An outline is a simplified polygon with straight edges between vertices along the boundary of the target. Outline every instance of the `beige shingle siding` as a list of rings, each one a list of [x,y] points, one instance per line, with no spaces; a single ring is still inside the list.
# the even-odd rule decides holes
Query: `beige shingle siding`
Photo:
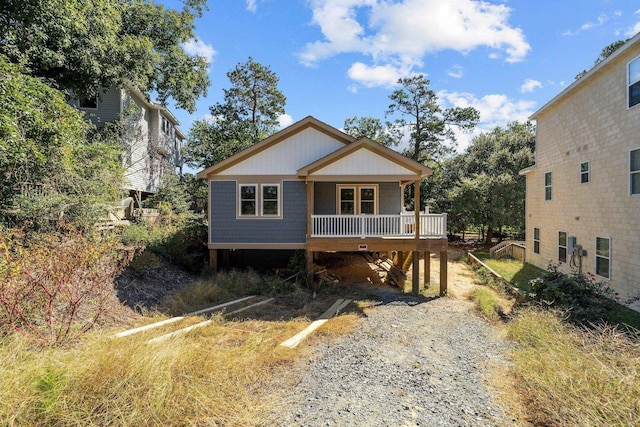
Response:
[[[629,196],[629,150],[640,147],[640,106],[627,109],[627,63],[640,55],[640,42],[635,41],[636,46],[617,56],[569,93],[537,114],[537,139],[536,168],[527,174],[526,218],[527,226],[527,261],[544,268],[550,259],[558,260],[558,231],[565,231],[571,236],[576,236],[578,241],[589,253],[583,261],[583,272],[595,272],[595,236],[611,238],[611,284],[623,297],[640,294],[640,196]],[[544,173],[553,171],[552,201],[544,201]],[[580,164],[589,160],[591,174],[589,183],[580,184]],[[540,227],[540,255],[533,253],[533,227]]]

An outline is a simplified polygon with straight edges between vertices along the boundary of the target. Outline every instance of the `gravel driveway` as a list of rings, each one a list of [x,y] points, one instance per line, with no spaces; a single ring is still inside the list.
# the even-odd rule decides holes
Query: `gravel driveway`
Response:
[[[473,304],[457,298],[420,299],[388,291],[381,290],[374,292],[381,301],[375,308],[367,312],[367,316],[355,332],[336,341],[319,343],[313,352],[313,357],[301,365],[301,381],[282,393],[287,406],[278,417],[280,426],[489,426],[510,425],[514,421],[504,413],[488,389],[485,379],[494,365],[508,363],[509,343],[498,336],[500,330],[470,312]]]

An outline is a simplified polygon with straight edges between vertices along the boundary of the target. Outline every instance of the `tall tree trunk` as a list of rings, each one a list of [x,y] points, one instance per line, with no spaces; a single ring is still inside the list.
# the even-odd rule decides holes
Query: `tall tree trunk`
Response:
[[[492,227],[490,226],[488,226],[486,236],[485,244],[486,246],[490,246],[492,245],[493,231]]]

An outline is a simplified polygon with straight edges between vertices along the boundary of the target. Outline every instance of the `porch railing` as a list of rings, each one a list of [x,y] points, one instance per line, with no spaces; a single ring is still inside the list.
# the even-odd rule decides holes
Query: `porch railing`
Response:
[[[346,237],[400,237],[404,238],[414,236],[415,230],[415,214],[387,215],[312,215],[312,237],[331,237],[335,238]],[[420,214],[420,238],[427,238],[431,237],[446,238],[446,214]]]

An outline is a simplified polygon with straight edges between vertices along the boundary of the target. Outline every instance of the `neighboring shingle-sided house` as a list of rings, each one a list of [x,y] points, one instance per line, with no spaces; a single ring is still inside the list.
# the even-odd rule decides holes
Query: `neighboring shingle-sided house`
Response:
[[[72,102],[79,110],[85,112],[86,117],[98,126],[121,119],[124,125],[123,134],[123,163],[126,169],[125,176],[126,181],[124,188],[139,201],[156,192],[164,175],[176,173],[182,166],[182,147],[185,136],[178,128],[179,122],[166,107],[149,101],[143,93],[131,85],[126,83],[120,88],[115,87],[103,92],[99,98],[76,100]]]
[[[214,269],[228,260],[229,251],[306,249],[308,272],[315,252],[332,251],[340,252],[361,251],[413,251],[415,261],[421,252],[441,251],[441,285],[446,289],[446,214],[403,213],[404,186],[418,182],[432,173],[429,168],[366,138],[358,140],[312,117],[307,117],[247,149],[198,173],[198,177],[209,182],[209,243],[211,264]],[[419,284],[415,273],[414,291]],[[414,272],[418,267],[419,262],[414,262]]]
[[[640,33],[538,110],[531,118],[537,121],[535,165],[522,171],[526,178],[526,260],[544,269],[550,260],[563,262],[562,269],[568,273],[571,268],[595,275],[597,280],[607,283],[618,292],[623,299],[640,294]],[[581,250],[573,250],[579,244]]]

